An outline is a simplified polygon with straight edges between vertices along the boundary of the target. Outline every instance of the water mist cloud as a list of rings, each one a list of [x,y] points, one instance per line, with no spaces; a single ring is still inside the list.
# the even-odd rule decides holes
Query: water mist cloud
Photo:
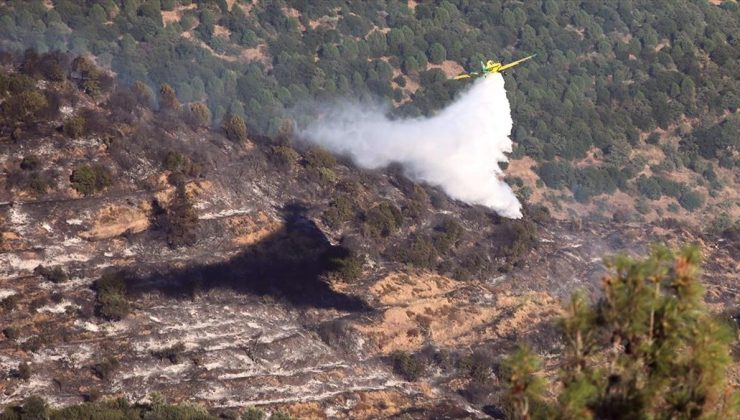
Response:
[[[311,143],[319,145],[334,153],[349,156],[359,166],[370,169],[384,167],[394,162],[401,163],[408,178],[441,187],[450,197],[472,204],[479,204],[494,210],[500,215],[511,218],[521,218],[521,205],[511,189],[500,177],[502,172],[497,163],[507,161],[506,153],[511,151],[512,144],[509,137],[512,127],[509,102],[506,97],[503,78],[499,73],[478,79],[453,103],[433,117],[401,120],[389,120],[381,110],[357,104],[345,104],[333,107],[322,118],[315,120],[299,133],[299,137]]]

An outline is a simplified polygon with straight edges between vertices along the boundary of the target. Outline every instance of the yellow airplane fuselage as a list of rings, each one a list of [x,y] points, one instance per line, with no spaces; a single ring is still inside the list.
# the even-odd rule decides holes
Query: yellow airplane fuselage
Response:
[[[495,62],[491,60],[488,60],[483,67],[483,71],[486,73],[491,73],[500,72],[501,68],[502,67],[503,67],[502,63],[498,62]]]
[[[452,79],[459,80],[470,78],[474,78],[489,74],[496,73],[500,73],[522,63],[532,58],[537,55],[535,54],[524,58],[507,64],[503,64],[489,59],[486,63],[481,62],[481,72],[475,72],[458,75]]]

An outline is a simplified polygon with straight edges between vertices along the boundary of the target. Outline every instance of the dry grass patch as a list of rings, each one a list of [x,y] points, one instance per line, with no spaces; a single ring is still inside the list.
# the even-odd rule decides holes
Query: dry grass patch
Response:
[[[282,223],[271,218],[267,214],[260,212],[255,215],[251,215],[232,217],[227,220],[227,224],[234,234],[233,241],[234,245],[244,246],[251,245],[259,242],[284,227]]]
[[[88,230],[79,234],[79,236],[85,239],[94,240],[106,239],[118,236],[127,232],[136,233],[141,232],[149,228],[150,224],[150,219],[151,205],[147,202],[141,202],[137,206],[111,205],[104,207],[98,211],[93,222],[93,226]]]

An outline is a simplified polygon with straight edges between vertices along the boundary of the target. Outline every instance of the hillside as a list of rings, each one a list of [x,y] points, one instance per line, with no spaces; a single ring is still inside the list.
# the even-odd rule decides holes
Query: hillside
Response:
[[[738,10],[736,2],[580,2],[576,8],[559,1],[219,1],[129,0],[125,1],[0,1],[0,412],[3,420],[41,404],[29,396],[40,396],[55,407],[71,407],[52,418],[70,418],[78,410],[117,410],[130,418],[238,418],[250,406],[299,418],[500,418],[505,385],[502,358],[522,342],[545,359],[544,377],[557,378],[564,344],[557,325],[565,300],[579,289],[596,302],[613,255],[645,255],[655,243],[701,248],[705,301],[716,319],[737,323],[740,297],[740,205],[737,102]],[[411,180],[401,164],[370,170],[297,138],[303,126],[322,119],[318,105],[345,98],[388,103],[392,119],[436,115],[469,87],[447,77],[476,68],[481,58],[509,61],[531,53],[538,57],[503,76],[512,111],[514,151],[501,168],[522,203],[522,219],[506,219],[488,208],[451,199],[442,188]],[[728,378],[732,390],[740,385],[737,338]]]
[[[63,50],[93,54],[100,65],[111,67],[126,85],[140,79],[155,89],[162,83],[171,84],[182,102],[205,101],[216,123],[227,113],[245,117],[254,131],[274,136],[283,117],[309,101],[349,97],[393,103],[404,116],[432,114],[448,103],[466,84],[446,79],[489,58],[506,61],[537,52],[536,59],[506,75],[515,124],[511,181],[523,196],[532,196],[560,219],[590,217],[654,221],[668,216],[707,230],[723,229],[740,217],[736,185],[738,77],[734,71],[738,57],[738,7],[734,1],[659,3],[643,1],[610,4],[584,0],[575,8],[560,2],[443,1],[431,3],[384,1],[138,1],[106,2],[90,6],[74,1],[34,2],[7,0],[2,8],[2,44],[11,49]]]
[[[673,222],[662,225],[556,221],[542,207],[527,205],[523,221],[504,219],[487,210],[450,200],[436,189],[410,182],[397,168],[365,172],[318,149],[293,149],[288,131],[273,139],[257,135],[228,139],[229,130],[213,130],[193,123],[193,108],[152,110],[152,98],[115,87],[114,81],[93,101],[75,79],[39,82],[8,70],[9,93],[19,85],[25,98],[35,92],[59,110],[39,110],[19,123],[23,128],[1,144],[5,167],[0,291],[5,339],[0,344],[0,362],[10,378],[2,383],[2,405],[34,393],[63,405],[101,396],[127,396],[137,402],[158,391],[169,401],[193,401],[220,410],[252,405],[285,409],[302,417],[338,414],[369,418],[404,413],[479,413],[496,400],[500,384],[470,376],[467,359],[487,364],[519,340],[531,341],[543,352],[553,351],[559,341],[550,323],[560,312],[558,302],[576,288],[595,291],[605,270],[600,257],[621,252],[643,252],[652,241],[704,243],[709,301],[721,312],[738,300],[736,242],[704,237]],[[429,367],[409,377],[392,373],[396,351],[409,352]],[[70,69],[85,67],[84,60],[58,55],[41,55],[39,61],[69,63]],[[18,377],[18,363],[30,365],[30,379]],[[412,387],[402,379],[421,379]],[[163,88],[160,103],[168,97]]]

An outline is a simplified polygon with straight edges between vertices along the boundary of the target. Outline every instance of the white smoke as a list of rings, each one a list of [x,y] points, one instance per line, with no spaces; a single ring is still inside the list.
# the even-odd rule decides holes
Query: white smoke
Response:
[[[509,137],[512,127],[509,103],[506,96],[503,77],[498,73],[479,79],[453,103],[433,117],[401,120],[389,120],[380,109],[354,104],[344,104],[334,107],[322,118],[315,120],[299,133],[302,139],[321,146],[334,153],[349,156],[360,166],[371,169],[384,167],[394,162],[401,163],[407,176],[414,180],[441,187],[450,197],[472,204],[479,204],[492,209],[504,217],[518,218],[522,216],[521,205],[511,189],[501,178],[502,172],[497,162],[507,162],[506,152],[511,152],[512,143]]]

